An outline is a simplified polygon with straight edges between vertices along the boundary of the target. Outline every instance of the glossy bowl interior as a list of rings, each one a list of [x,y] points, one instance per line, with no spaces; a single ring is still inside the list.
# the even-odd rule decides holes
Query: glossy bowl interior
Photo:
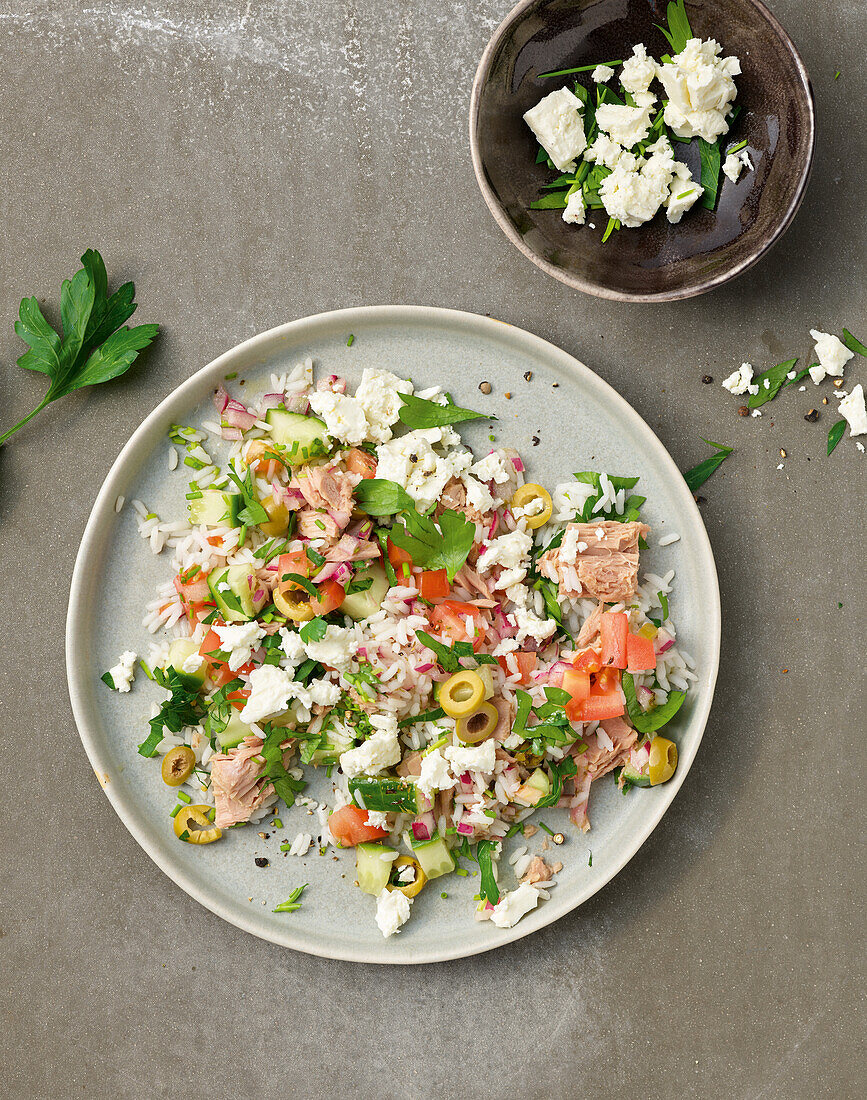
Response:
[[[716,212],[696,206],[675,226],[660,215],[641,227],[616,232],[602,245],[607,216],[604,210],[588,212],[595,229],[565,224],[559,210],[532,210],[529,205],[540,197],[542,185],[554,178],[546,166],[534,164],[538,144],[521,116],[546,94],[575,80],[575,76],[540,80],[538,74],[631,55],[631,46],[641,41],[657,59],[671,48],[654,23],[666,24],[663,0],[525,0],[512,11],[493,36],[480,62],[472,91],[470,139],[476,178],[495,219],[512,242],[541,269],[579,290],[605,298],[639,301],[673,300],[701,294],[729,280],[753,265],[786,230],[801,203],[811,166],[815,132],[813,96],[807,72],[791,40],[769,10],[756,0],[687,0],[686,9],[694,35],[721,41],[724,55],[738,55],[743,72],[736,80],[743,110],[730,131],[731,144],[746,139],[756,171],[743,173],[736,185],[723,177]],[[686,161],[698,179],[698,143],[676,146],[676,156]]]

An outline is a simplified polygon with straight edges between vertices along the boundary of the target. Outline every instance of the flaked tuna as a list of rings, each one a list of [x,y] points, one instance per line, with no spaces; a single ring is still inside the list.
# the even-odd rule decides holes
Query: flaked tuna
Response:
[[[540,559],[539,570],[542,575],[558,584],[560,594],[571,598],[592,597],[607,602],[628,601],[634,596],[637,584],[639,559],[639,538],[647,534],[651,528],[639,522],[620,522],[602,520],[589,523],[571,523],[567,525],[560,547],[546,552]]]
[[[261,807],[273,788],[270,783],[260,783],[264,762],[260,754],[263,743],[261,738],[251,736],[225,754],[219,753],[211,757],[211,788],[215,798],[216,808],[215,825],[220,828],[226,828],[237,823],[248,821],[255,810]]]
[[[574,780],[576,793],[570,800],[570,819],[584,831],[590,830],[588,807],[591,782],[602,777],[615,768],[624,764],[629,760],[631,750],[637,739],[637,732],[620,717],[603,720],[598,724],[613,744],[611,748],[601,742],[598,733],[585,736],[582,740],[587,747],[585,751],[574,756],[578,771]]]

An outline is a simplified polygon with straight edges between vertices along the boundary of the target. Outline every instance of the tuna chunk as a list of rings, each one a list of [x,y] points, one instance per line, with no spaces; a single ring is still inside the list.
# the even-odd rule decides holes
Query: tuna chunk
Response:
[[[326,512],[319,512],[306,509],[297,513],[297,530],[299,534],[309,539],[324,539],[330,542],[336,541],[339,537],[341,529],[332,517]]]
[[[350,535],[344,535],[337,544],[326,552],[325,557],[328,562],[354,562],[374,559],[380,557],[380,549],[377,543],[370,540],[357,539]]]
[[[638,545],[640,537],[647,534],[651,528],[641,523],[601,520],[596,522],[568,524],[560,547],[546,552],[540,559],[539,570],[542,575],[558,584],[560,594],[572,598],[593,597],[605,602],[629,601],[634,595],[637,583],[639,558]]]
[[[587,746],[586,751],[574,757],[578,769],[575,779],[575,794],[570,801],[570,819],[584,831],[589,830],[588,806],[591,782],[600,778],[615,768],[626,763],[630,756],[630,752],[637,739],[637,732],[621,718],[617,717],[600,722],[600,726],[613,743],[611,750],[602,746],[596,733],[584,737],[583,741]]]
[[[538,882],[548,882],[552,877],[553,871],[540,856],[534,856],[525,873],[519,881],[522,883],[534,884]]]
[[[253,736],[247,738],[238,746],[231,749],[225,754],[214,754],[211,759],[211,788],[215,797],[216,809],[215,825],[220,828],[226,828],[237,823],[248,821],[254,811],[260,807],[273,789],[270,783],[260,784],[263,765],[260,755],[263,742],[260,738]]]
[[[602,616],[604,609],[604,604],[600,602],[594,609],[585,621],[580,630],[575,640],[575,648],[576,650],[591,646],[600,632]]]

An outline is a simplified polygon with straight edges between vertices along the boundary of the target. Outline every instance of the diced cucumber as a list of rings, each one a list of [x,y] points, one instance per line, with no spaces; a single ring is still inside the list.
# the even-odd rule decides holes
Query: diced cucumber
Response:
[[[420,842],[412,842],[413,853],[428,879],[436,878],[454,871],[455,865],[451,854],[443,838],[437,837],[431,840]]]
[[[362,892],[375,896],[380,894],[387,884],[392,870],[393,860],[397,858],[398,853],[382,844],[366,843],[358,843],[356,847],[356,874],[358,883]]]
[[[356,790],[361,792],[364,806],[369,810],[380,812],[402,812],[413,813],[417,812],[417,797],[415,785],[402,779],[382,778],[373,778],[366,775],[349,779],[349,788],[350,796],[354,797]]]
[[[620,781],[621,785],[626,782],[632,785],[642,787],[650,787],[651,783],[649,775],[649,756],[648,761],[641,770],[637,769],[632,765],[631,761],[624,765],[620,777]]]
[[[187,690],[194,691],[199,690],[204,683],[206,672],[204,661],[198,670],[192,673],[183,671],[183,664],[191,656],[199,652],[200,644],[188,637],[175,639],[170,644],[165,668],[172,668],[176,673],[180,681]]]
[[[228,721],[226,728],[216,734],[216,738],[220,746],[224,750],[235,747],[246,738],[254,735],[250,727],[241,721],[237,711],[231,706]]]
[[[365,590],[351,593],[346,596],[340,606],[340,611],[354,620],[359,621],[369,617],[378,611],[388,590],[388,582],[384,569],[379,565],[375,564],[370,567],[368,574],[372,579],[372,584]]]
[[[240,525],[238,517],[243,502],[240,494],[207,489],[202,491],[200,496],[190,500],[188,504],[190,522],[195,525],[236,527]]]
[[[327,733],[323,741],[311,756],[310,763],[315,766],[338,765],[340,755],[352,748],[354,743],[351,738],[344,739],[337,736],[336,731],[332,730]]]
[[[279,447],[281,456],[288,465],[300,465],[328,452],[326,424],[318,418],[287,411],[284,406],[267,410],[266,417],[272,440]]]
[[[267,596],[263,589],[258,599],[253,597],[262,588],[255,576],[255,566],[247,564],[213,570],[208,576],[208,585],[223,619],[227,622],[239,622],[251,620],[267,601]]]
[[[551,789],[551,785],[549,777],[541,768],[537,768],[529,777],[526,781],[526,785],[534,788],[540,791],[543,796],[549,795]]]

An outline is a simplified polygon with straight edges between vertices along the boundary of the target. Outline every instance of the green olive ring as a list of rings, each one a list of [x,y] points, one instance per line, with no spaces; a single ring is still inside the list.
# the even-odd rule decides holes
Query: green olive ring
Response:
[[[499,721],[499,714],[493,704],[485,702],[478,709],[467,715],[459,717],[456,722],[456,736],[463,742],[469,744],[477,744],[487,739],[495,730]]]

